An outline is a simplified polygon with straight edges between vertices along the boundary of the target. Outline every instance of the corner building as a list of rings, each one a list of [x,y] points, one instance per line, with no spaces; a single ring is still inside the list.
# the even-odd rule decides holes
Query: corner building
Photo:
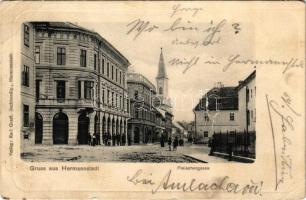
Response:
[[[156,93],[156,88],[147,78],[140,74],[130,72],[128,74],[128,78],[127,82],[128,86],[128,91],[130,102],[130,109],[131,117],[128,121],[128,138],[129,144],[141,144],[152,143],[157,142],[157,138],[155,133],[156,125],[156,114],[155,110],[153,106],[153,101],[155,97]]]
[[[35,143],[50,144],[88,144],[89,139],[94,133],[97,134],[102,145],[106,135],[110,136],[110,144],[113,145],[125,144],[127,139],[127,121],[129,117],[128,109],[129,103],[127,92],[126,73],[130,63],[119,51],[97,33],[70,23],[56,22],[33,22],[34,32],[34,52],[36,73],[35,84],[36,103],[35,124]]]

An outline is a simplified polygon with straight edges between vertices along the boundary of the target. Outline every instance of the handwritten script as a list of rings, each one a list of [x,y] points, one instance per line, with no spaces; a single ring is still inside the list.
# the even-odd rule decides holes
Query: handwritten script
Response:
[[[142,169],[138,169],[132,176],[127,176],[127,181],[135,186],[140,185],[146,185],[150,187],[152,194],[154,194],[160,191],[171,191],[194,192],[198,191],[207,192],[224,192],[243,195],[250,194],[257,195],[261,196],[262,194],[263,181],[255,182],[252,180],[247,184],[241,184],[230,181],[230,177],[226,176],[215,179],[215,181],[207,181],[207,182],[200,180],[195,179],[197,178],[191,178],[187,180],[181,181],[175,181],[172,175],[172,170],[170,170],[159,180],[152,180],[152,174],[146,174]]]
[[[291,154],[288,152],[288,148],[292,145],[292,140],[290,139],[293,135],[295,128],[295,118],[299,117],[302,115],[296,111],[293,107],[292,103],[292,99],[286,91],[281,96],[279,102],[273,99],[269,99],[269,95],[266,95],[267,106],[269,114],[270,123],[272,132],[273,145],[274,155],[275,177],[275,190],[278,190],[279,186],[283,183],[285,183],[288,178],[292,180],[292,166],[293,166]],[[279,130],[274,126],[274,122],[277,120],[281,123],[276,123],[280,126],[281,134],[280,132],[281,138],[281,145],[277,144],[279,134],[274,130]],[[274,119],[272,113],[276,115],[278,118]]]

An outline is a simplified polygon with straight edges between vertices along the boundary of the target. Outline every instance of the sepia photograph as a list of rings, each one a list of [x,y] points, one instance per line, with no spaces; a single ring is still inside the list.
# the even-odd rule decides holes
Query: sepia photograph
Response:
[[[183,53],[172,46],[158,47],[162,40],[150,46],[139,46],[140,49],[153,49],[144,56],[140,55],[132,56],[130,52],[133,40],[125,42],[119,50],[115,46],[119,41],[106,40],[102,33],[98,33],[92,28],[69,22],[27,22],[22,24],[21,70],[22,76],[21,99],[23,114],[22,118],[23,126],[21,132],[21,157],[27,161],[88,161],[111,162],[200,162],[204,163],[217,162],[254,162],[256,141],[256,66],[246,67],[242,73],[228,77],[221,73],[207,71],[207,75],[197,77],[201,84],[196,86],[186,77],[182,77],[186,73],[195,73],[187,68],[177,77],[173,65],[186,63],[177,58],[169,60],[170,55]],[[206,34],[214,34],[204,41],[208,43],[220,37],[222,28],[225,24],[224,20],[217,25],[216,30],[208,30]],[[138,63],[141,59],[149,70],[141,71],[132,63]],[[143,23],[136,21],[128,32],[141,28]],[[101,30],[102,25],[96,24],[96,29]],[[182,91],[186,87],[196,87],[189,90]]]
[[[186,199],[305,199],[306,168],[305,163],[305,5],[298,1],[66,1],[5,1],[0,3],[0,164],[0,196],[4,199],[147,199],[155,200]]]

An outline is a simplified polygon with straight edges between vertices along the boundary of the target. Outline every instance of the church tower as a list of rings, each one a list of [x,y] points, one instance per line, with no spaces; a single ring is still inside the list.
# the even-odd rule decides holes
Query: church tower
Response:
[[[160,98],[164,100],[168,98],[168,79],[165,66],[163,54],[162,48],[161,47],[160,59],[159,57],[158,73],[156,78],[157,94]]]

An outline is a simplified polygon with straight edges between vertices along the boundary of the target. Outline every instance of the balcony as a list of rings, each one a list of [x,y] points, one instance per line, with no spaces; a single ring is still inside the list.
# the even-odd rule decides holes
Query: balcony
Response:
[[[47,107],[67,106],[82,107],[88,107],[92,108],[93,107],[97,107],[98,105],[98,104],[95,100],[89,99],[39,99],[39,100],[36,105],[38,106]]]

